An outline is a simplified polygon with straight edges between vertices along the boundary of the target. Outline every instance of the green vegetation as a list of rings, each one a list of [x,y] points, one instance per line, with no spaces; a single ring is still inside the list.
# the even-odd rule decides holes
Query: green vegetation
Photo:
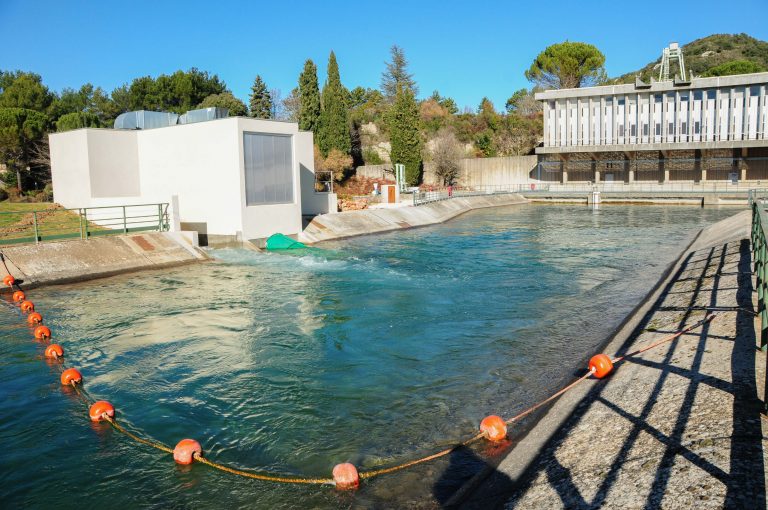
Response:
[[[56,122],[56,130],[60,132],[83,128],[91,127],[96,128],[101,127],[101,122],[97,115],[87,112],[74,112],[62,115]]]
[[[319,125],[321,112],[321,105],[319,88],[317,74],[317,67],[311,59],[307,59],[302,72],[299,77],[298,91],[299,95],[299,129],[309,131],[316,132]]]
[[[762,72],[766,71],[766,68],[754,62],[743,60],[738,60],[721,64],[706,71],[703,76],[707,77],[720,76],[724,76],[740,74],[746,74]]]
[[[422,142],[420,128],[419,110],[412,89],[398,85],[395,101],[386,118],[391,138],[391,158],[393,162],[405,164],[405,178],[408,185],[412,186],[420,184],[422,156]]]
[[[331,150],[335,149],[349,155],[351,151],[351,143],[349,121],[349,113],[347,105],[348,92],[341,83],[338,65],[333,50],[329,57],[327,72],[328,77],[322,91],[322,106],[317,137],[317,143],[323,155],[327,157]]]
[[[565,42],[551,45],[539,54],[525,73],[527,79],[544,88],[552,88],[561,89],[595,85],[603,83],[607,78],[605,70],[605,56],[595,46],[586,43],[565,41]]]
[[[251,91],[249,107],[251,117],[266,119],[272,118],[273,106],[272,97],[260,75],[257,75],[251,88]]]
[[[414,97],[418,95],[418,88],[412,74],[407,69],[408,63],[402,48],[395,45],[390,48],[391,61],[385,63],[385,70],[382,74],[381,83],[381,89],[384,96],[390,104],[395,101],[397,93],[399,87],[409,91]]]
[[[513,91],[500,112],[487,97],[475,108],[459,108],[454,100],[435,91],[428,97],[418,99],[418,86],[402,48],[393,45],[381,76],[380,90],[357,86],[347,89],[342,83],[335,54],[329,55],[327,79],[320,93],[316,64],[306,59],[295,88],[281,101],[280,90],[269,90],[261,75],[255,78],[247,106],[229,90],[219,76],[195,68],[166,75],[139,77],[108,92],[89,83],[57,93],[48,89],[39,74],[20,71],[0,71],[0,162],[9,169],[1,175],[7,191],[0,190],[0,200],[4,194],[19,200],[44,200],[51,192],[43,190],[50,181],[50,165],[47,142],[47,133],[89,127],[112,127],[115,118],[123,112],[144,109],[183,112],[200,107],[222,107],[237,115],[298,121],[300,129],[314,132],[316,147],[315,169],[332,171],[337,180],[349,175],[353,166],[365,164],[405,163],[410,184],[417,184],[423,161],[432,162],[445,183],[453,182],[459,157],[512,156],[530,154],[543,135],[541,104],[533,96],[538,91],[554,87],[580,87],[605,81],[605,57],[594,45],[567,41],[544,48],[525,73],[534,87]],[[717,34],[683,45],[687,69],[697,76],[719,76],[768,70],[768,43],[743,34],[729,35]],[[631,83],[637,74],[647,82],[657,71],[658,58],[638,71],[613,79],[612,83]]]
[[[696,76],[717,76],[709,73],[714,69],[729,63],[740,61],[750,62],[757,65],[762,70],[768,69],[768,42],[756,39],[746,34],[717,34],[695,40],[682,46],[687,71],[691,72]],[[652,77],[658,79],[658,69],[653,68],[662,61],[660,53],[657,59],[638,70],[625,74],[611,81],[615,83],[633,83],[636,75],[648,83]]]
[[[212,94],[208,96],[200,103],[199,108],[217,107],[222,108],[226,108],[229,112],[229,116],[246,116],[248,113],[248,109],[244,102],[233,96],[232,92],[227,91],[217,94]]]

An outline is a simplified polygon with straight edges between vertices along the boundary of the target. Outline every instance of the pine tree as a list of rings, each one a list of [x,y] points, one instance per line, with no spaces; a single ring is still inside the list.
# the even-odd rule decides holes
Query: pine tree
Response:
[[[272,114],[273,110],[272,105],[272,99],[266,85],[259,74],[257,75],[253,85],[251,88],[249,115],[251,117],[268,119],[272,118]]]
[[[398,85],[394,103],[387,115],[387,122],[390,133],[391,149],[391,162],[405,164],[405,176],[407,184],[411,186],[419,185],[422,157],[422,141],[420,131],[419,109],[412,90]]]
[[[385,62],[386,68],[382,74],[381,85],[381,90],[388,102],[394,101],[397,91],[398,86],[411,91],[415,98],[418,93],[418,88],[412,74],[408,73],[407,67],[408,63],[403,50],[395,44],[390,48],[391,56],[391,62]]]
[[[299,77],[299,95],[300,99],[299,118],[299,129],[307,131],[317,132],[319,124],[321,112],[320,95],[317,74],[317,68],[310,58],[305,63],[303,70]]]
[[[349,128],[349,114],[347,104],[348,93],[341,83],[338,66],[336,61],[335,54],[331,51],[328,63],[328,77],[322,91],[322,103],[317,142],[324,157],[327,157],[331,150],[336,149],[345,154],[349,154],[351,150],[351,140]]]

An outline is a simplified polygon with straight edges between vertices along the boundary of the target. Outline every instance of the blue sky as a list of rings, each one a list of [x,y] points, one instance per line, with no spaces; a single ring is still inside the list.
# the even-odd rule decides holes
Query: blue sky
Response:
[[[270,88],[280,88],[284,97],[292,90],[306,58],[311,58],[317,63],[322,87],[329,51],[335,50],[345,86],[377,87],[392,43],[404,48],[423,97],[436,90],[455,99],[458,105],[476,107],[485,95],[501,109],[514,90],[530,85],[522,75],[536,55],[549,44],[569,40],[593,43],[606,55],[608,75],[615,76],[638,68],[657,57],[669,41],[687,42],[712,33],[745,33],[768,40],[768,0],[744,0],[734,3],[706,0],[669,2],[647,1],[638,3],[597,1],[493,2],[390,0],[385,2],[299,1],[242,2],[224,1],[94,1],[0,0],[0,31],[3,35],[0,69],[21,69],[41,73],[46,84],[55,91],[89,82],[109,90],[138,76],[159,74],[194,67],[220,75],[236,96],[246,100],[255,75],[260,73]]]

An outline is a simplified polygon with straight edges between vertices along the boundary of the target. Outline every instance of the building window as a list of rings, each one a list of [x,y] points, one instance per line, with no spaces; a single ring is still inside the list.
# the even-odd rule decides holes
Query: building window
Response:
[[[700,123],[701,122],[697,121],[694,124],[694,133],[695,135],[699,135],[700,133]]]
[[[649,125],[646,123],[644,123],[643,126],[643,136],[648,136],[649,134]]]
[[[636,132],[636,126],[635,124],[631,124],[630,127],[630,135],[631,137],[635,137],[637,133]]]
[[[670,122],[668,125],[668,135],[674,135],[674,122]]]
[[[293,162],[292,137],[288,135],[279,135],[255,133],[244,133],[244,162],[246,197],[246,206],[270,204],[293,203]]]
[[[655,136],[661,136],[661,125],[660,123],[656,123],[655,126]]]

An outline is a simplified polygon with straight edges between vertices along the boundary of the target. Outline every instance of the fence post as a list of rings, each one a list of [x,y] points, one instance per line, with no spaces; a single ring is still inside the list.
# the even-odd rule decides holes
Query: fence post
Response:
[[[86,241],[89,237],[88,225],[87,214],[87,208],[83,208],[83,218],[85,237]]]
[[[123,221],[124,226],[123,230],[125,235],[127,232],[127,228],[126,211],[126,207],[122,205]]]
[[[34,233],[35,241],[36,245],[40,241],[38,224],[37,215],[37,211],[33,211],[33,221]]]
[[[79,221],[79,228],[81,240],[85,239],[85,235],[83,225],[83,210],[81,207],[78,211]]]

